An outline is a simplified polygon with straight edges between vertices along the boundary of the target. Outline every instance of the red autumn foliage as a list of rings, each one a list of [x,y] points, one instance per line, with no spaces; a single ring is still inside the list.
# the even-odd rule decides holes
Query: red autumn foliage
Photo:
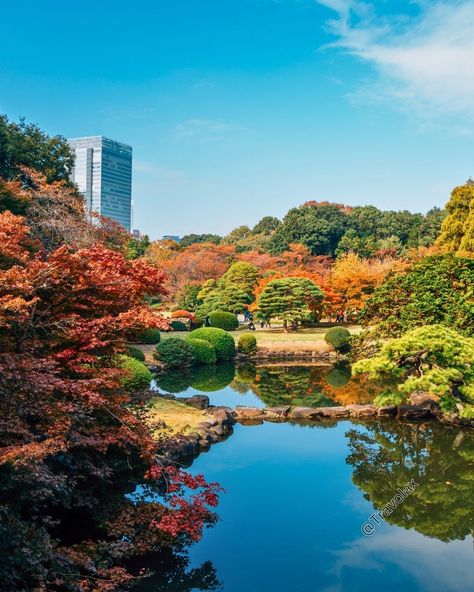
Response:
[[[218,487],[180,472],[167,471],[168,492],[161,475],[146,482],[147,498],[134,503],[123,494],[123,487],[143,480],[143,473],[156,465],[157,447],[140,415],[131,410],[131,395],[119,387],[123,371],[117,369],[115,355],[124,351],[127,339],[146,327],[167,328],[168,323],[145,304],[145,295],[165,294],[165,272],[146,260],[128,261],[120,249],[120,233],[94,228],[73,205],[68,205],[59,185],[48,186],[35,187],[24,217],[6,211],[0,214],[0,529],[0,539],[4,542],[2,572],[8,589],[63,590],[82,592],[103,592],[125,587],[134,577],[125,567],[126,558],[184,540],[197,540],[204,525],[212,521]],[[69,221],[47,223],[47,212],[66,215],[68,209]],[[189,498],[186,489],[195,491]]]

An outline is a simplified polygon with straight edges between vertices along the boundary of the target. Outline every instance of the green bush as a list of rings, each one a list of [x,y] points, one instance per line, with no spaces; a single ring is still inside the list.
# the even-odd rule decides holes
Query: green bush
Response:
[[[144,389],[148,388],[153,377],[151,372],[141,361],[125,355],[119,356],[120,368],[126,371],[126,375],[121,380],[121,386],[127,390],[134,391],[144,390]]]
[[[241,336],[238,341],[238,351],[243,354],[247,356],[252,356],[256,354],[257,350],[257,341],[255,336],[249,333],[248,333]]]
[[[232,359],[235,354],[235,343],[233,338],[225,330],[213,327],[205,327],[192,331],[190,334],[191,338],[196,339],[202,339],[212,344],[216,351],[217,360],[222,361],[226,361]]]
[[[147,344],[155,344],[159,343],[161,338],[160,331],[156,328],[147,328],[141,332],[138,338],[138,343]]]
[[[220,328],[228,331],[232,331],[238,329],[239,325],[238,319],[235,314],[229,312],[221,311],[214,311],[209,314],[210,323],[212,327]]]
[[[334,349],[338,352],[345,352],[349,351],[350,347],[351,338],[351,334],[346,328],[342,327],[332,327],[326,332],[325,336],[325,340],[328,344],[332,345]]]
[[[127,349],[127,355],[130,357],[140,361],[143,362],[145,361],[145,354],[139,348],[131,346],[130,345]]]
[[[173,331],[188,331],[188,327],[184,322],[176,320],[172,320],[174,321],[171,321],[170,326]]]
[[[155,350],[154,357],[161,362],[167,367],[172,368],[179,368],[192,365],[196,360],[192,346],[185,340],[178,338],[169,338],[157,345]]]
[[[191,387],[199,391],[206,392],[211,392],[221,390],[230,384],[234,378],[235,374],[235,368],[233,364],[224,363],[222,364],[200,366],[195,369],[193,381]]]
[[[194,338],[190,338],[186,341],[191,345],[197,362],[203,364],[215,364],[217,360],[216,351],[213,345],[209,342],[205,340],[201,339]]]

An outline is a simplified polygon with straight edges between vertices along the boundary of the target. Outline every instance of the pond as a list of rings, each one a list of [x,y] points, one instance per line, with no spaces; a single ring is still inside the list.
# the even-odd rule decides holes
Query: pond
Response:
[[[155,385],[160,391],[185,396],[204,393],[209,396],[211,404],[233,407],[240,405],[260,407],[283,405],[318,407],[371,402],[384,388],[359,377],[351,377],[351,370],[349,365],[342,363],[334,365],[291,363],[290,362],[258,365],[249,363],[240,365],[224,364],[204,366],[165,373],[157,376]]]
[[[435,424],[409,424],[390,421],[363,426],[343,421],[330,427],[266,423],[259,426],[237,426],[233,435],[198,458],[190,469],[220,483],[226,488],[218,510],[220,521],[205,533],[201,542],[191,548],[187,577],[180,568],[179,577],[153,578],[138,589],[145,592],[207,590],[223,590],[227,592],[297,592],[302,591],[353,592],[390,591],[457,592],[472,591],[474,579],[473,543],[474,519],[472,504],[474,493],[474,434]],[[380,512],[412,479],[418,485],[388,516],[371,518],[375,511]],[[360,530],[369,520],[374,526],[368,537]]]
[[[223,590],[227,592],[308,592],[367,592],[376,591],[465,592],[474,590],[473,512],[474,486],[474,432],[440,425],[436,422],[411,423],[387,420],[363,425],[346,421],[329,425],[265,424],[254,426],[236,426],[233,435],[197,458],[190,469],[194,473],[203,473],[209,481],[217,481],[226,489],[218,508],[219,520],[185,556],[174,557],[166,569],[166,575],[153,577],[137,588],[143,592],[180,592],[196,590]],[[365,401],[369,395],[363,384],[340,378],[331,386],[330,368],[285,365],[267,366],[227,372],[228,384],[215,391],[207,390],[212,402],[232,406],[236,404],[333,404]],[[201,391],[205,381],[202,374],[200,380],[181,387],[186,395]],[[151,564],[150,569],[163,570],[163,564]],[[208,387],[216,378],[216,374],[208,376]]]

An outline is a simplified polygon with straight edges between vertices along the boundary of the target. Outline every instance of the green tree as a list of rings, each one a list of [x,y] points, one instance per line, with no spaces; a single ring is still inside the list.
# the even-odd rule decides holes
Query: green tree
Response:
[[[230,312],[241,312],[247,308],[250,303],[254,300],[254,289],[259,273],[257,267],[249,263],[243,262],[237,262],[232,264],[222,277],[216,282],[211,280],[205,283],[198,296],[203,301],[203,305],[199,309],[200,314],[207,313],[218,309]]]
[[[179,246],[184,248],[192,244],[201,243],[209,243],[220,244],[222,239],[219,235],[211,234],[189,234],[182,237],[180,241]]]
[[[313,255],[326,255],[333,256],[340,240],[347,228],[347,216],[339,206],[331,204],[306,204],[297,208],[291,209],[283,219],[283,223],[279,226],[271,240],[271,252],[280,253],[288,249],[290,243],[300,243],[308,247]]]
[[[359,319],[365,325],[377,325],[381,335],[398,336],[404,331],[418,326],[440,323],[457,329],[468,335],[474,334],[474,259],[461,257],[450,254],[428,256],[417,262],[410,271],[391,274],[383,284],[375,290],[373,296],[367,301]]]
[[[254,226],[251,233],[255,235],[259,234],[263,234],[268,235],[273,233],[282,223],[278,218],[271,216],[265,216]]]
[[[132,237],[127,239],[125,247],[126,251],[126,258],[131,260],[140,258],[145,254],[150,245],[149,236],[145,235],[139,239]]]
[[[324,294],[316,284],[308,278],[300,277],[286,277],[272,280],[268,282],[258,297],[257,302],[258,311],[263,314],[265,318],[277,318],[283,321],[285,328],[291,323],[292,328],[296,328],[298,323],[302,321],[314,319],[319,319]]]
[[[74,162],[74,156],[65,138],[58,136],[51,137],[34,124],[26,124],[22,118],[18,123],[10,122],[5,115],[0,115],[0,177],[7,180],[17,177],[21,172],[21,167],[25,166],[34,169],[43,174],[48,182],[59,181],[68,181],[70,172]]]
[[[396,384],[390,392],[377,398],[379,404],[399,403],[408,395],[420,391],[426,392],[440,398],[443,406],[448,410],[455,409],[455,401],[461,400],[468,404],[474,403],[474,339],[462,335],[453,329],[440,325],[429,325],[411,330],[399,338],[391,340],[384,344],[378,355],[356,362],[353,367],[354,375],[366,373],[372,378]]]
[[[474,252],[474,181],[470,178],[464,185],[457,187],[452,191],[450,199],[446,207],[447,215],[442,225],[441,234],[437,242],[438,245],[447,249],[453,252]]]

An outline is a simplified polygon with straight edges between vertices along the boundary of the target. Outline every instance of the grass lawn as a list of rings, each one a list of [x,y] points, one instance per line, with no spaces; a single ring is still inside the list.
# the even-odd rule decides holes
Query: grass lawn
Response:
[[[161,436],[170,436],[195,432],[199,423],[209,419],[202,410],[195,409],[185,404],[172,400],[156,396],[152,401],[147,411],[146,418],[147,424],[151,427],[153,435],[157,438]]]
[[[311,350],[322,352],[330,350],[324,340],[324,336],[329,327],[323,326],[314,328],[300,329],[295,332],[285,332],[282,327],[267,329],[262,329],[258,328],[254,333],[259,347],[274,350],[274,351]],[[186,332],[161,332],[162,341],[173,337],[184,338],[190,334]],[[230,332],[236,343],[241,335],[248,332],[245,328],[241,330]],[[351,333],[356,334],[360,332],[361,328],[357,325],[348,325],[347,327]]]

